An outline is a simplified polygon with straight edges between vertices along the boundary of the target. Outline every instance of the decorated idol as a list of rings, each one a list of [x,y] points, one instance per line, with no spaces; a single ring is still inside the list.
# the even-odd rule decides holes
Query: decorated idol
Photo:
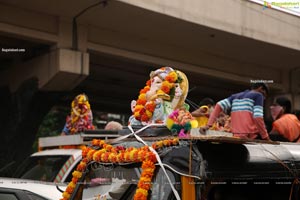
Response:
[[[71,107],[71,112],[70,116],[67,116],[66,123],[62,132],[63,135],[68,135],[73,134],[84,131],[85,130],[89,130],[94,129],[94,127],[92,123],[93,118],[91,108],[89,103],[88,98],[85,94],[81,94],[76,96],[72,102]]]
[[[132,108],[133,114],[129,120],[130,125],[145,125],[153,123],[165,123],[168,115],[176,109],[186,106],[185,101],[187,95],[188,89],[188,80],[184,73],[181,72],[170,67],[163,67],[150,73],[150,79],[146,82],[146,86],[142,89],[141,89],[137,100],[132,102],[131,106]]]
[[[174,110],[168,117],[166,121],[166,125],[169,130],[173,133],[177,133],[179,137],[184,138],[184,137],[188,137],[192,128],[197,128],[198,124],[197,120],[193,117],[189,111],[187,111],[185,107],[182,107],[182,108]]]

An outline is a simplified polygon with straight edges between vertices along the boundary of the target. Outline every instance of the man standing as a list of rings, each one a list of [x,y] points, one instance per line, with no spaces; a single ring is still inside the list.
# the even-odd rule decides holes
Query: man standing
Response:
[[[258,137],[265,140],[270,140],[269,136],[265,127],[263,116],[263,108],[264,100],[268,93],[268,88],[266,84],[262,83],[255,83],[251,86],[251,90],[246,90],[246,91],[234,94],[227,98],[222,100],[217,103],[214,110],[210,116],[207,126],[200,128],[200,132],[204,132],[211,127],[219,115],[222,111],[226,113],[230,111],[231,115],[231,130],[234,136],[244,138],[254,139]]]

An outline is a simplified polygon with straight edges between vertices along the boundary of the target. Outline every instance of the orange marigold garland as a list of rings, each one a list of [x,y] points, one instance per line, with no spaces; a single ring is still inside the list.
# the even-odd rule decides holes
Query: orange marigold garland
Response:
[[[78,165],[76,169],[72,174],[73,176],[72,181],[68,185],[66,189],[62,195],[64,197],[59,200],[69,200],[75,188],[78,181],[82,176],[87,167],[88,163],[92,161],[98,162],[115,163],[121,163],[142,162],[142,171],[140,179],[138,183],[138,188],[136,191],[134,198],[136,200],[146,200],[148,195],[148,190],[151,188],[152,184],[151,182],[154,174],[155,168],[155,163],[157,162],[155,154],[150,150],[148,146],[144,146],[139,148],[131,147],[127,148],[127,149],[121,146],[117,146],[115,147],[109,144],[107,144],[102,140],[94,139],[92,142],[93,148],[87,147],[82,148],[82,161]],[[178,145],[179,141],[178,137],[173,139],[168,139],[156,142],[151,145],[155,149],[172,146]],[[94,148],[100,148],[96,151]]]
[[[149,160],[145,160],[147,161],[143,161],[142,166],[142,170],[143,170],[137,187],[139,188],[136,191],[134,198],[134,200],[147,200],[148,192],[152,185],[152,183],[151,183],[154,173],[155,169],[155,165],[153,161]]]
[[[178,77],[177,73],[175,71],[172,71],[166,76],[165,80],[171,83],[175,83],[177,81]]]
[[[142,170],[143,170],[139,180],[136,192],[134,196],[134,200],[147,200],[148,192],[152,185],[151,181],[154,174],[155,169],[155,165],[153,161],[149,160],[145,160],[142,164]]]
[[[150,90],[151,82],[151,80],[148,80],[145,87],[144,88],[140,90],[138,98],[133,112],[133,117],[134,115],[135,119],[143,122],[148,122],[152,117],[154,110],[156,106],[155,100],[156,99],[147,101],[146,97],[146,93]],[[180,83],[182,80],[175,71],[170,71],[166,76],[162,83],[161,89],[157,90],[156,94],[162,96],[166,95],[167,94],[172,98],[173,95],[169,94],[174,90],[175,86],[175,83]],[[161,68],[162,71],[165,68]]]
[[[82,150],[82,160],[78,165],[76,169],[72,174],[73,177],[71,181],[67,186],[66,190],[65,190],[62,195],[64,197],[59,200],[69,200],[75,188],[78,181],[82,176],[82,174],[86,169],[88,161],[88,159],[86,159],[87,154],[88,154],[91,149],[89,148],[85,148],[83,149]]]

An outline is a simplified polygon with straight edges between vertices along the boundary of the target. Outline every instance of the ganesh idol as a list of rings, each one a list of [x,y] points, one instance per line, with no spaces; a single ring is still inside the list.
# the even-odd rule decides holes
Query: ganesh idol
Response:
[[[129,125],[146,125],[154,123],[158,123],[162,124],[166,122],[168,115],[177,109],[184,107],[188,109],[188,105],[184,103],[187,95],[189,86],[187,76],[182,72],[174,69],[170,67],[163,67],[150,73],[150,79],[146,82],[146,86],[142,89],[141,89],[137,100],[132,101],[131,107],[133,114],[129,120]]]

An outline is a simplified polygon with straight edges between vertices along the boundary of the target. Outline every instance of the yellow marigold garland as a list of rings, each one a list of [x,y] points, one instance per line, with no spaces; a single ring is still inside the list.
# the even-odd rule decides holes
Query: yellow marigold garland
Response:
[[[151,152],[148,146],[144,146],[139,148],[132,147],[126,148],[119,146],[115,147],[109,144],[107,144],[102,140],[93,139],[92,144],[95,147],[100,147],[99,151],[89,147],[82,147],[82,161],[78,165],[76,169],[72,174],[73,176],[72,181],[68,185],[65,191],[63,192],[61,200],[69,200],[75,188],[78,181],[82,176],[82,174],[86,169],[88,163],[92,161],[100,162],[115,163],[119,163],[142,162],[142,171],[140,179],[138,183],[138,187],[134,196],[134,200],[146,200],[148,195],[148,190],[151,188],[152,184],[151,182],[154,174],[155,168],[155,163],[157,162],[155,154]],[[158,141],[152,144],[153,149],[157,149],[165,147],[178,145],[180,139],[176,138]]]
[[[133,114],[135,118],[136,119],[143,122],[148,122],[151,118],[155,109],[156,105],[155,100],[147,101],[146,97],[146,93],[150,90],[151,83],[151,79],[146,82],[146,86],[142,89],[140,91]],[[161,89],[156,92],[157,95],[161,95],[162,96],[165,94],[170,94],[170,92],[175,86],[175,82],[180,82],[181,80],[180,78],[175,71],[171,71],[165,78],[165,79],[162,83]]]

